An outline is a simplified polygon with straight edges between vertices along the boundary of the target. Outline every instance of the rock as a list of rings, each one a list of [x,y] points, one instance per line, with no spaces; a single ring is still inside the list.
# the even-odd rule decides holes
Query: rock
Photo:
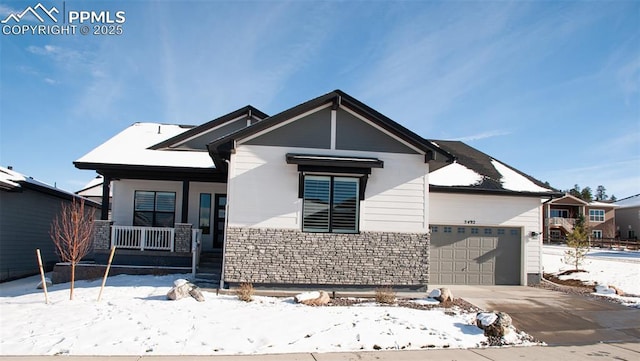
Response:
[[[433,297],[436,299],[441,302],[453,301],[453,296],[451,291],[447,288],[440,288],[439,290],[441,294],[437,297]]]
[[[301,303],[310,306],[322,306],[328,304],[330,301],[330,297],[328,293],[324,291],[315,291],[311,292],[307,292],[299,294],[294,297],[294,301],[297,303]]]
[[[624,291],[620,289],[615,286],[611,285],[609,285],[609,288],[615,291],[615,294],[620,296],[624,296],[625,294],[625,292]]]
[[[440,289],[434,289],[429,293],[428,297],[430,298],[437,299],[440,297],[442,293],[441,293]]]
[[[179,280],[174,281],[174,286],[167,294],[167,298],[171,300],[179,300],[186,297],[191,296],[199,302],[203,302],[205,300],[203,295],[199,288],[186,280],[182,279],[177,279]]]
[[[43,279],[45,280],[46,287],[48,287],[52,286],[52,282],[51,279],[47,278]],[[43,289],[43,283],[44,282],[40,281],[37,286],[37,289]]]
[[[199,287],[195,286],[189,291],[189,293],[190,295],[199,302],[204,302],[205,300],[204,296],[200,290]]]
[[[510,332],[512,325],[512,320],[510,316],[504,312],[490,313],[481,312],[477,314],[476,319],[476,326],[484,330],[484,335],[488,337],[503,337]]]

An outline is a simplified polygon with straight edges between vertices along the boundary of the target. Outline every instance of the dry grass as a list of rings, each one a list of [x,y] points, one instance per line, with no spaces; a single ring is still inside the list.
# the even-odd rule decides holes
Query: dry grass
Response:
[[[377,288],[375,292],[375,298],[376,302],[383,304],[395,304],[396,302],[396,294],[391,287],[387,286]]]
[[[252,283],[244,282],[240,284],[238,288],[237,287],[236,293],[237,297],[242,301],[249,302],[253,300],[254,290]]]

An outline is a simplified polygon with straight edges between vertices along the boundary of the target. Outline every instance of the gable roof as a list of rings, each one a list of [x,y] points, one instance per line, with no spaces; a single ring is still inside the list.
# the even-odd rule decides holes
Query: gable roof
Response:
[[[246,115],[249,119],[254,118],[260,119],[268,118],[267,114],[250,105],[244,107],[217,118],[196,127],[190,129],[173,137],[151,146],[149,149],[155,150],[174,147],[192,138],[221,126],[244,115]]]
[[[293,107],[241,130],[235,132],[212,142],[207,145],[208,150],[217,166],[224,168],[225,164],[221,159],[227,159],[235,141],[243,139],[278,125],[286,121],[327,104],[332,104],[332,109],[337,109],[343,105],[393,135],[423,152],[427,161],[433,159],[440,159],[444,162],[454,159],[449,153],[370,107],[340,90],[335,90],[328,93]]]
[[[430,190],[445,192],[475,192],[503,194],[512,194],[559,197],[562,193],[550,186],[512,167],[505,164],[482,152],[460,141],[430,140],[435,144],[455,157],[454,163],[446,165],[436,161],[434,165],[435,170],[431,172],[429,176]]]

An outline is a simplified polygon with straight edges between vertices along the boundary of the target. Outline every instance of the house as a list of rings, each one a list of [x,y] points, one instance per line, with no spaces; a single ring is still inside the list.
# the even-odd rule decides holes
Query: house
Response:
[[[640,233],[640,194],[636,194],[636,195],[621,199],[614,203],[619,207],[615,209],[615,218],[616,230],[620,238],[624,240],[637,240]]]
[[[46,270],[50,270],[59,259],[56,253],[54,244],[49,234],[51,224],[55,218],[60,213],[62,204],[69,204],[74,199],[83,199],[78,196],[41,182],[17,172],[10,167],[6,168],[0,166],[0,282],[38,273],[39,269],[35,251],[40,248],[42,260]],[[87,199],[84,206],[100,209],[99,205]]]
[[[558,195],[556,190],[460,142],[427,140],[338,89],[270,117],[250,105],[196,127],[138,122],[74,162],[77,168],[95,170],[104,177],[102,198],[107,200],[111,185],[113,193],[112,217],[103,209],[94,246],[105,255],[110,245],[117,245],[119,262],[161,265],[187,264],[199,242],[203,253],[219,252],[222,256],[221,283],[225,285],[249,282],[259,285],[348,287],[389,285],[413,289],[425,288],[428,283],[521,284],[540,281],[542,214],[541,201]]]
[[[544,203],[545,225],[545,241],[552,242],[565,242],[567,235],[573,231],[574,225],[578,215],[584,215],[587,227],[591,230],[592,239],[612,239],[616,237],[616,204],[596,201],[588,202],[566,193],[564,196]]]
[[[98,175],[90,181],[81,189],[74,193],[85,198],[93,201],[99,204],[103,201],[102,197],[103,177],[100,175]],[[108,206],[109,212],[111,208],[111,200],[113,194],[109,193]]]

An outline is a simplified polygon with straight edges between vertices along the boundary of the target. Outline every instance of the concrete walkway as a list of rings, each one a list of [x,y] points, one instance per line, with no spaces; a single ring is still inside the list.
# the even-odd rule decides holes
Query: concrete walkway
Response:
[[[86,361],[166,361],[179,359],[181,361],[202,361],[206,360],[221,361],[256,361],[260,360],[273,361],[349,361],[353,360],[366,361],[407,361],[430,360],[483,361],[491,360],[498,361],[510,361],[519,359],[547,361],[551,360],[574,361],[597,360],[640,360],[640,343],[622,343],[618,344],[600,344],[580,346],[548,346],[497,348],[473,349],[448,349],[409,351],[387,351],[332,353],[307,353],[240,356],[14,356],[1,357],[2,361],[53,360]]]

